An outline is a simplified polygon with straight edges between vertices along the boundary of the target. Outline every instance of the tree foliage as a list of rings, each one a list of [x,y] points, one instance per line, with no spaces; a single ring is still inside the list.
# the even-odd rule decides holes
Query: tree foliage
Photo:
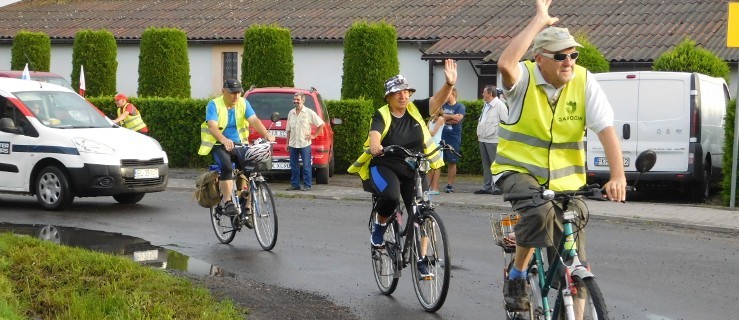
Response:
[[[141,35],[138,75],[138,96],[143,97],[166,97],[189,98],[191,93],[190,76],[190,66],[188,54],[187,37],[184,31],[174,28],[157,28],[149,27]]]
[[[350,99],[371,99],[376,108],[385,104],[384,97],[384,82],[389,78],[399,73],[397,34],[395,27],[385,22],[369,23],[362,21],[357,21],[347,31],[345,35],[343,69],[341,96],[343,100]]]
[[[42,32],[19,31],[13,39],[13,45],[11,49],[11,70],[23,70],[27,62],[29,66],[29,70],[48,72],[50,71],[51,51],[51,44],[50,37],[46,34]]]
[[[72,60],[73,67],[71,75],[73,89],[79,87],[80,66],[84,66],[86,89],[86,96],[114,95],[116,91],[117,53],[117,44],[114,36],[110,31],[104,30],[97,30],[85,29],[77,32],[74,40]]]
[[[584,67],[594,73],[607,72],[610,70],[610,66],[609,62],[594,44],[590,42],[585,34],[580,33],[575,36],[576,41],[582,45],[583,47],[577,49],[579,52],[579,56],[577,60],[577,64]]]
[[[671,50],[664,53],[655,60],[652,70],[657,71],[666,71],[695,72],[705,74],[710,76],[723,78],[728,82],[728,78],[730,70],[727,62],[710,51],[699,46],[687,36],[682,42],[677,45]]]
[[[735,123],[737,99],[732,99],[727,105],[724,130],[724,141],[722,162],[723,168],[722,166],[723,179],[721,183],[722,189],[722,198],[727,206],[730,204],[731,196],[731,183],[732,165],[733,161],[738,161],[737,159],[733,159]],[[737,194],[735,194],[735,201],[736,203]]]
[[[294,87],[294,73],[293,50],[292,40],[289,29],[283,28],[276,25],[270,25],[266,26],[258,25],[254,25],[245,30],[244,41],[244,51],[242,59],[242,85],[247,88],[253,85],[257,87],[279,86],[286,87]]]

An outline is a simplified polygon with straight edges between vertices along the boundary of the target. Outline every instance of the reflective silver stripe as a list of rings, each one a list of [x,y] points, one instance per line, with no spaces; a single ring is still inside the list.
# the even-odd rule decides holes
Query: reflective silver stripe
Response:
[[[507,140],[512,141],[523,143],[531,146],[545,148],[554,150],[555,149],[567,149],[584,150],[584,144],[582,141],[574,142],[552,143],[550,141],[544,140],[528,135],[521,133],[514,132],[507,130],[501,126],[499,129],[499,137]]]
[[[212,142],[202,141],[201,142],[201,146],[203,146],[211,148],[216,144]]]
[[[570,166],[550,171],[546,168],[541,167],[518,161],[512,160],[502,155],[498,154],[495,161],[499,164],[504,165],[510,165],[523,168],[533,175],[540,178],[553,180],[570,176],[576,174],[586,174],[585,166]]]
[[[239,128],[238,132],[240,135],[246,131],[247,129],[243,127],[241,128]]]
[[[586,172],[585,167],[583,166],[569,166],[567,167],[554,170],[551,171],[551,180],[553,180],[570,176],[576,174],[585,174]]]
[[[510,141],[514,141],[523,143],[531,146],[544,148],[548,149],[551,143],[550,141],[544,140],[528,135],[507,130],[503,126],[499,126],[499,137]]]
[[[547,179],[549,171],[548,168],[541,167],[526,163],[510,159],[499,153],[496,156],[495,162],[502,165],[509,165],[518,167],[526,169],[530,173],[537,177],[541,177],[542,178]]]
[[[356,161],[352,164],[352,166],[360,168],[366,163],[366,161],[362,162]],[[371,156],[371,152],[369,148],[367,149],[365,149],[364,152],[366,154],[370,154]],[[371,159],[369,160],[373,159],[371,157],[367,159]],[[361,156],[360,157],[361,159]]]
[[[584,150],[584,143],[581,141],[577,142],[569,142],[557,143],[553,143],[551,149],[569,149],[580,150]]]
[[[436,150],[431,156],[428,160],[433,163],[441,159],[441,152],[438,151],[440,150]],[[425,147],[426,149],[430,149],[433,147],[434,143],[433,138],[431,138],[425,142]]]
[[[438,161],[441,159],[441,151],[440,153],[437,149],[432,155],[431,158],[427,159],[432,163]]]
[[[208,127],[203,128],[202,126],[201,129],[201,133],[210,133],[208,129]]]

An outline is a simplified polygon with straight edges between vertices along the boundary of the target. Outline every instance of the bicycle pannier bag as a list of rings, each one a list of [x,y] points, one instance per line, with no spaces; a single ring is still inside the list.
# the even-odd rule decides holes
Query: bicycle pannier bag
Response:
[[[196,189],[193,196],[197,201],[199,205],[206,208],[210,208],[216,206],[220,201],[220,195],[218,183],[218,173],[214,171],[207,171],[198,176],[196,180]]]

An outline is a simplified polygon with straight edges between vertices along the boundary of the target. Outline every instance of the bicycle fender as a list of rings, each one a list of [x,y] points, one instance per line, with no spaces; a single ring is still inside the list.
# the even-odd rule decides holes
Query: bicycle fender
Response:
[[[571,273],[572,276],[576,276],[582,279],[589,278],[594,278],[594,274],[584,267],[580,266],[581,267],[576,267]]]

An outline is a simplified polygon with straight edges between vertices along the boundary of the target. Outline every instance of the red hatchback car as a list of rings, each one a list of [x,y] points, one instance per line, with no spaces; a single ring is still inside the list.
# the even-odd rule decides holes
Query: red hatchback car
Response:
[[[328,184],[329,177],[333,176],[334,170],[333,135],[332,122],[327,109],[320,94],[315,88],[305,89],[282,87],[268,87],[264,88],[254,88],[245,92],[244,96],[249,102],[259,118],[272,135],[276,137],[276,145],[274,146],[272,168],[272,173],[289,173],[290,169],[289,154],[285,149],[286,142],[286,124],[289,111],[294,108],[293,99],[295,93],[302,92],[305,97],[305,106],[317,113],[324,121],[323,131],[312,143],[312,166],[314,170],[314,176],[317,184]],[[261,136],[251,127],[249,141],[259,138]],[[274,112],[278,112],[281,119],[273,123],[270,119]],[[312,130],[316,130],[315,125]]]

